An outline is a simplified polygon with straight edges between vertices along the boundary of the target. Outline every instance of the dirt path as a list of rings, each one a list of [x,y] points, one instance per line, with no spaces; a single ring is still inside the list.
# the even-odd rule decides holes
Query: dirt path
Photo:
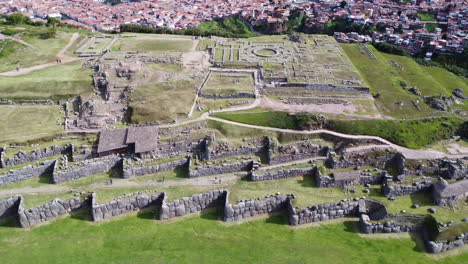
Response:
[[[13,37],[7,36],[0,34],[0,40],[5,39],[9,39],[24,45],[33,49],[38,49],[38,48],[20,39]]]
[[[349,105],[333,104],[321,104],[297,105],[287,104],[280,102],[264,97],[260,105],[263,108],[269,108],[280,111],[287,111],[291,113],[307,112],[309,113],[318,112],[327,114],[338,115],[343,115],[343,116],[355,119],[355,118],[362,119],[382,119],[382,116],[379,114],[374,116],[368,115],[347,114],[346,112],[356,112],[356,108],[353,104]]]
[[[72,46],[74,42],[78,39],[79,35],[78,33],[74,33],[71,38],[67,44],[62,50],[57,53],[56,57],[61,59],[63,63],[59,64],[55,62],[39,65],[27,68],[22,68],[16,71],[17,70],[6,72],[4,72],[0,73],[0,76],[6,76],[11,77],[23,75],[30,73],[34,71],[44,69],[50,67],[68,63],[76,61],[82,59],[80,58],[74,58],[66,56],[64,54],[68,48]]]

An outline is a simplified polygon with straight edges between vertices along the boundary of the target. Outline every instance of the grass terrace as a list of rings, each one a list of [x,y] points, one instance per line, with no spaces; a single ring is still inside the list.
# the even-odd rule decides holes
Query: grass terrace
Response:
[[[0,98],[5,99],[23,99],[27,100],[48,99],[56,100],[59,99],[67,99],[85,93],[92,92],[92,77],[91,79],[92,70],[88,68],[82,68],[80,61],[70,63],[31,72],[31,73],[19,76],[11,77],[0,76]]]
[[[53,105],[54,106],[44,105],[25,105],[21,106],[11,105],[0,105],[0,123],[2,124],[0,127],[0,142],[5,141],[22,140],[43,137],[46,135],[54,135],[63,131],[63,114],[59,106]]]

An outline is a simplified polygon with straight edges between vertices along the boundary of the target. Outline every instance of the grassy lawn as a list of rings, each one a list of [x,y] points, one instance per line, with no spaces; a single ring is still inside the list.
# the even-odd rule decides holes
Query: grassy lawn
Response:
[[[432,14],[428,13],[417,13],[417,17],[422,21],[434,21],[436,20],[436,16]]]
[[[158,121],[169,122],[175,119],[177,115],[181,115],[188,114],[195,95],[198,83],[197,81],[187,80],[178,80],[176,81],[155,83],[142,85],[138,87],[132,95],[129,105],[131,109],[131,118],[132,122],[141,124],[145,123]]]
[[[26,31],[17,36],[24,41],[36,47],[37,49],[32,48],[16,42],[10,41],[6,48],[0,54],[0,72],[15,70],[17,67],[24,68],[51,62],[56,61],[56,54],[67,44],[70,39],[72,34],[68,32],[57,31],[57,37],[50,39],[41,39],[40,35],[46,32],[47,28],[36,27],[33,29]]]
[[[92,91],[92,77],[91,79],[92,70],[88,68],[81,68],[81,62],[72,62],[74,63],[65,64],[44,69],[32,72],[28,74],[14,77],[8,77],[0,76],[0,97],[5,99],[64,99],[87,93]]]
[[[259,111],[252,112],[246,111],[219,113],[213,114],[214,117],[220,118],[232,121],[249,124],[261,126],[272,127],[284,129],[297,129],[297,125],[294,119],[290,114],[286,112],[276,111],[270,111],[266,110],[263,112],[257,112]]]
[[[59,106],[42,106],[38,105],[32,106],[10,106],[4,105],[0,107],[1,114],[0,119],[0,141],[4,141],[13,138],[25,138],[38,137],[50,134],[55,134],[64,130],[62,125],[63,119],[62,113]]]
[[[253,93],[254,87],[253,75],[245,73],[232,73],[212,72],[208,80],[205,84],[202,90],[202,94],[221,95],[231,95],[235,93]]]
[[[349,221],[309,228],[297,229],[293,230],[284,225],[285,219],[280,216],[275,216],[239,225],[226,226],[216,221],[217,216],[214,212],[169,223],[154,223],[153,212],[149,211],[96,225],[91,223],[81,214],[57,220],[52,224],[39,227],[32,230],[25,230],[9,227],[0,227],[0,251],[2,258],[10,263],[56,263],[60,262],[81,263],[221,263],[227,260],[231,263],[404,263],[463,263],[467,257],[467,253],[446,257],[439,261],[423,253],[420,243],[416,238],[402,237],[391,239],[375,239],[363,238],[352,232],[356,225],[354,221]]]
[[[372,59],[366,54],[361,54],[355,46],[351,44],[340,44],[343,49],[360,73],[363,78],[371,88],[371,93],[374,95],[380,94],[380,97],[375,99],[376,105],[383,114],[398,118],[410,118],[431,116],[444,114],[431,109],[424,103],[421,98],[402,88],[400,84],[403,82],[407,84],[407,87],[417,86],[423,96],[427,96],[450,95],[452,91],[458,88],[468,89],[468,81],[457,76],[441,68],[421,66],[408,57],[387,54],[379,52],[369,44],[368,48],[376,55],[377,59]],[[464,105],[458,105],[454,107],[467,110],[468,104],[464,102]],[[419,100],[420,111],[414,106],[412,101]],[[403,105],[395,104],[401,101]],[[395,66],[390,63],[393,62]]]
[[[168,40],[153,38],[146,38],[148,39],[140,38],[133,38],[121,39],[114,44],[112,49],[115,51],[176,51],[181,52],[190,51],[193,46],[193,41],[181,38],[180,40]]]

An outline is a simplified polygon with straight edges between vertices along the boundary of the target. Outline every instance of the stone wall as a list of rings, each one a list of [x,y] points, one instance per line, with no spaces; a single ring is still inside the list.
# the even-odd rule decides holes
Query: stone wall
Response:
[[[201,167],[193,169],[190,167],[188,176],[190,177],[188,178],[193,178],[213,175],[217,175],[221,174],[232,173],[242,171],[248,172],[248,171],[252,170],[254,161],[239,161],[241,162],[237,162],[230,164],[224,164],[215,166],[209,165],[205,167]]]
[[[351,202],[344,202],[315,205],[302,210],[293,206],[291,202],[288,205],[288,216],[290,225],[299,225],[313,222],[324,221],[337,218],[349,216],[358,216],[358,201],[353,201]]]
[[[22,228],[33,226],[38,224],[49,220],[61,215],[63,215],[72,211],[77,210],[85,206],[89,206],[91,202],[90,195],[83,198],[80,195],[79,197],[72,199],[68,201],[63,201],[59,199],[55,199],[50,202],[38,207],[26,210],[23,205],[23,201],[22,199],[18,209],[19,221]]]
[[[381,151],[367,151],[346,153],[346,155],[339,156],[332,152],[328,155],[325,163],[327,167],[334,169],[341,168],[349,168],[358,167],[368,165],[384,170],[388,162],[393,162],[398,163],[405,160],[403,159],[395,158],[397,154],[387,151]],[[397,168],[401,168],[403,166],[397,163],[396,165]]]
[[[40,162],[36,165],[29,165],[24,167],[20,169],[11,170],[4,174],[0,175],[0,185],[6,185],[41,176],[51,174],[53,170],[54,166],[56,162],[54,159],[49,161]]]
[[[386,207],[381,203],[375,201],[363,199],[359,200],[359,212],[362,214],[367,214],[370,219],[371,220],[375,221],[385,219],[388,215],[388,213]]]
[[[177,160],[156,165],[146,165],[148,166],[143,165],[135,164],[136,162],[129,159],[124,159],[123,164],[123,178],[129,178],[137,176],[141,176],[151,174],[157,173],[165,171],[168,171],[180,168],[186,168],[188,171],[189,159],[184,157],[183,159]]]
[[[317,157],[321,156],[326,157],[330,151],[330,147],[326,146],[322,146],[313,144],[307,141],[300,142],[284,145],[279,146],[275,151],[269,149],[270,153],[269,154],[269,164],[271,165],[289,162],[291,161]]]
[[[159,220],[164,220],[182,216],[189,214],[195,213],[209,208],[220,207],[225,206],[228,193],[226,190],[221,189],[219,190],[215,190],[200,194],[195,194],[190,197],[185,197],[167,204],[166,200],[167,196],[163,199],[159,216]]]
[[[91,212],[93,221],[97,222],[108,218],[129,212],[143,209],[153,205],[160,206],[164,197],[165,193],[159,193],[151,191],[146,191],[144,192],[132,193],[124,195],[113,200],[107,203],[101,204],[96,203],[95,193],[92,193],[92,203]],[[132,197],[130,196],[136,196],[131,198],[122,200],[122,198]]]
[[[395,185],[391,186],[387,185],[383,185],[382,188],[386,197],[390,197],[407,195],[411,195],[420,192],[430,192],[432,187],[432,182],[428,181],[429,182],[415,183],[412,185]]]
[[[253,93],[234,93],[229,95],[211,94],[200,93],[199,97],[210,99],[228,99],[247,98],[255,98],[255,94]]]
[[[5,160],[5,155],[6,153],[3,148],[0,148],[0,168],[5,168],[36,161],[56,156],[61,155],[70,155],[73,151],[73,144],[69,144],[64,146],[53,146],[43,149],[37,149],[29,153],[20,150],[14,157]]]
[[[279,170],[266,172],[264,173],[256,173],[253,171],[251,171],[250,176],[251,180],[255,182],[259,181],[274,180],[289,178],[301,176],[312,176],[317,169],[316,165],[311,167],[305,168],[298,168]]]
[[[423,227],[422,224],[413,224],[409,223],[405,224],[392,221],[387,221],[375,223],[369,222],[371,221],[369,216],[365,214],[361,214],[359,222],[359,227],[362,232],[367,234],[380,233],[391,233],[410,232],[414,232],[421,231]]]
[[[426,247],[429,253],[438,253],[453,249],[459,247],[463,246],[464,244],[468,244],[468,233],[464,233],[459,235],[456,240],[452,241],[448,241],[440,242],[425,240]]]
[[[55,164],[53,174],[53,182],[57,184],[66,181],[74,180],[96,174],[110,171],[112,169],[117,168],[122,166],[122,158],[115,155],[105,157],[82,161],[79,162],[70,166],[67,165],[65,159],[63,159]]]
[[[19,206],[22,201],[23,197],[19,195],[16,195],[12,197],[4,200],[0,200],[0,219],[8,218],[9,217],[17,214]]]
[[[242,200],[235,204],[226,204],[224,208],[224,222],[236,221],[262,214],[267,214],[281,211],[286,210],[290,199],[294,199],[294,195],[289,194],[287,195],[271,195],[266,197],[266,200],[254,199],[256,200]]]

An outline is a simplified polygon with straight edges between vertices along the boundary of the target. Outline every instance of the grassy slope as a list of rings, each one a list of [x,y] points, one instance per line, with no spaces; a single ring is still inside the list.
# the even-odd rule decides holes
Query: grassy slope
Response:
[[[40,134],[52,134],[61,132],[63,128],[61,124],[57,124],[56,120],[59,119],[62,123],[63,119],[59,106],[7,106],[5,105],[0,107],[0,130],[0,141],[10,138],[25,137]]]
[[[217,113],[212,116],[224,119],[237,122],[255,125],[262,126],[279,128],[286,129],[297,129],[297,125],[293,118],[286,112],[276,111],[254,112],[250,112],[251,110],[246,111],[232,112],[221,113]]]
[[[330,120],[326,128],[339,132],[348,134],[369,135],[379,136],[399,145],[411,148],[420,148],[446,138],[451,137],[458,128],[462,122],[460,119],[448,118],[443,118],[427,120],[356,120],[349,121],[343,120]],[[299,129],[298,125],[294,117],[285,112],[272,111],[262,112],[248,110],[235,112],[219,113],[214,114],[213,116],[224,119],[237,122],[255,125],[288,129]]]
[[[202,32],[207,33],[230,36],[231,37],[253,37],[257,34],[252,33],[247,25],[238,18],[236,17],[230,17],[225,19],[203,22],[196,27],[202,31]]]
[[[381,94],[381,98],[375,100],[377,106],[383,114],[399,118],[411,118],[438,115],[442,114],[431,109],[417,96],[401,88],[399,84],[402,80],[407,83],[408,87],[417,86],[420,90],[423,96],[448,95],[456,88],[468,89],[468,82],[443,69],[435,67],[428,67],[419,65],[410,58],[406,57],[381,53],[376,50],[371,46],[367,47],[377,56],[376,60],[370,59],[368,55],[359,53],[355,46],[351,44],[341,44],[341,46],[358,70],[363,78],[370,86],[372,94]],[[419,105],[422,111],[418,111],[413,105],[411,101],[420,99]],[[394,67],[390,64],[390,60],[395,61],[399,67]],[[464,106],[456,106],[466,110],[468,106],[466,102]],[[401,101],[405,104],[402,106],[395,104],[397,101]]]
[[[92,91],[92,77],[91,79],[92,70],[90,69],[81,67],[81,62],[72,62],[74,63],[65,64],[44,69],[32,72],[28,74],[14,77],[8,77],[0,76],[0,97],[3,98],[30,99],[36,99],[67,98]]]
[[[57,33],[57,37],[50,39],[41,39],[40,36],[42,33],[46,32],[48,28],[24,26],[19,27],[25,30],[19,30],[23,32],[19,38],[38,48],[36,49],[14,42],[11,42],[5,52],[0,53],[0,72],[15,70],[16,67],[24,68],[51,62],[56,61],[56,55],[68,42],[71,37],[71,33],[60,30]],[[4,28],[8,26],[0,26]]]

